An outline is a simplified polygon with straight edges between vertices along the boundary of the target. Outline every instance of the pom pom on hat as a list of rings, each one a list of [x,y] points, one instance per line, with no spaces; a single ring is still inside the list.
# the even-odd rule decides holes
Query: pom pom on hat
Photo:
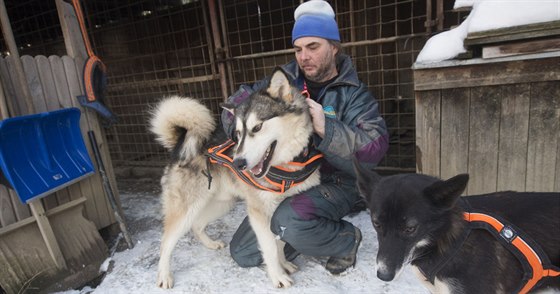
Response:
[[[328,2],[321,0],[310,0],[299,5],[294,12],[295,23],[292,32],[292,45],[297,38],[306,37],[319,37],[330,40],[340,41],[340,36],[337,23],[336,23],[334,11]]]

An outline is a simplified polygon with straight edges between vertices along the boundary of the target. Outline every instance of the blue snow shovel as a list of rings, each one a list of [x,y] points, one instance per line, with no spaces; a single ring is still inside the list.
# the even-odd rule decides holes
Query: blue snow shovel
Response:
[[[0,182],[14,189],[18,195],[22,203],[30,203],[33,199],[38,199],[72,184],[94,173],[94,167],[86,149],[79,126],[80,112],[79,108],[67,108],[54,111],[10,118],[0,121]]]

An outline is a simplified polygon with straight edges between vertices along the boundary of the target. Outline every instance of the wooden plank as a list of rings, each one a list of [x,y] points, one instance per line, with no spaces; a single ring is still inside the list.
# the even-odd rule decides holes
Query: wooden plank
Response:
[[[477,59],[480,63],[468,63],[471,61],[460,62],[456,62],[454,66],[446,67],[437,67],[414,70],[414,87],[415,91],[421,91],[439,89],[474,87],[497,85],[515,84],[522,83],[560,80],[560,56],[554,56],[548,58],[516,60],[515,57],[508,57],[513,60],[505,61],[501,59],[499,63],[494,59],[489,60]]]
[[[501,100],[501,91],[500,87],[491,86],[493,87],[479,87],[471,89],[470,117],[469,151],[469,163],[468,170],[470,175],[470,179],[468,187],[468,194],[472,195],[497,191],[496,190],[499,135],[499,127]]]
[[[32,97],[33,104],[37,112],[43,112],[47,111],[47,105],[46,105],[41,82],[36,63],[34,58],[28,55],[26,55],[21,57],[22,62],[26,78],[30,89],[30,93]]]
[[[39,55],[34,58],[41,83],[41,87],[43,91],[43,96],[45,100],[46,111],[51,111],[61,109],[57,101],[57,94],[54,81],[53,75],[50,64],[46,56]],[[46,209],[50,209],[58,206],[58,198],[64,199],[68,198],[67,192],[62,189],[43,198],[42,200]]]
[[[17,220],[14,210],[14,208],[11,202],[11,198],[9,193],[8,188],[0,184],[0,228],[1,228],[16,222]]]
[[[555,39],[536,40],[503,44],[499,44],[494,46],[483,47],[482,52],[482,58],[491,58],[520,55],[543,52],[557,51],[560,46],[560,38],[553,38]]]
[[[469,114],[470,90],[459,88],[457,89],[448,89],[442,90],[441,108],[441,178],[447,179],[461,173],[468,173],[468,167],[469,126]]]
[[[35,113],[31,95],[28,86],[26,82],[25,75],[13,33],[11,25],[4,1],[0,0],[0,18],[1,26],[5,43],[10,53],[9,60],[12,60],[12,73],[14,73],[13,77],[14,84],[21,94],[18,98],[19,98],[18,102],[21,107],[18,115]]]
[[[70,95],[68,80],[64,65],[61,57],[53,55],[48,58],[50,63],[56,90],[57,94],[57,100],[59,105],[63,108],[68,108],[73,107],[71,93]],[[71,185],[65,189],[67,191],[67,195],[60,195],[63,196],[67,196],[64,198],[59,198],[59,204],[68,202],[70,199],[74,199],[79,198],[83,196],[80,186],[80,183],[76,183]]]
[[[533,83],[531,86],[531,95],[528,145],[527,164],[527,191],[553,191],[555,186],[558,145],[560,144],[560,81],[554,82]]]
[[[560,21],[554,21],[550,22],[538,23],[528,25],[514,26],[492,30],[469,33],[463,44],[466,46],[507,42],[518,40],[539,38],[544,37],[556,36],[560,35]]]
[[[530,84],[518,84],[516,85],[501,86],[503,96],[502,98],[499,139],[499,150],[497,191],[508,190],[525,191],[525,186],[527,170],[527,151],[530,97]]]
[[[1,78],[0,80],[0,119],[2,119],[2,120],[7,118],[10,117],[10,113],[7,102],[7,98],[4,91],[4,87]],[[1,59],[3,62],[3,58],[0,57],[0,61]]]
[[[37,55],[35,59],[40,77],[46,104],[48,111],[57,110],[62,108],[58,101],[57,93],[54,76],[50,63],[47,57],[42,55]]]
[[[87,56],[87,52],[84,43],[83,38],[73,6],[69,3],[67,3],[62,0],[55,0],[56,4],[59,18],[67,52],[68,55],[72,57],[83,57]]]
[[[5,103],[7,107],[8,111],[8,116],[4,116],[7,117],[14,116],[17,112],[14,98],[15,94],[13,85],[11,81],[10,74],[7,63],[5,59],[0,57],[0,82],[2,83],[4,98],[5,96]],[[7,114],[2,114],[5,115]]]
[[[22,111],[18,102],[22,94],[18,87],[14,86],[14,79],[17,79],[13,75],[14,72],[13,67],[13,57],[9,56],[5,59],[2,59],[0,63],[0,74],[2,79],[2,83],[7,97],[7,103],[10,110],[10,116],[16,116],[22,114]],[[17,220],[21,220],[32,215],[27,205],[21,203],[18,195],[12,189],[8,189],[8,192]]]
[[[61,213],[66,210],[82,204],[87,200],[82,197],[69,202],[64,204],[45,212],[46,217],[50,217]],[[0,236],[10,233],[30,224],[36,222],[36,219],[33,215],[22,220],[2,228],[0,228]]]
[[[9,76],[14,90],[12,99],[15,112],[11,116],[18,116],[28,114],[27,107],[25,103],[25,97],[24,91],[21,87],[20,82],[18,76],[16,72],[17,62],[15,60],[14,56],[10,55],[5,58],[6,62],[7,69],[10,74]]]
[[[60,269],[66,269],[67,267],[66,262],[63,256],[49,221],[45,214],[45,211],[39,199],[35,199],[29,203],[33,214],[36,220],[48,250],[56,265]]]
[[[416,92],[416,158],[417,164],[416,168],[418,173],[427,174],[440,177],[440,141],[441,131],[440,116],[441,102],[440,91],[426,91],[424,92]]]

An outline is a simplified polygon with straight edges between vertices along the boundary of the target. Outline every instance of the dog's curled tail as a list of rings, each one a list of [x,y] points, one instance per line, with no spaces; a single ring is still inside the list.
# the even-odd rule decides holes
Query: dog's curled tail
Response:
[[[174,157],[184,163],[188,162],[201,153],[203,144],[209,139],[216,126],[215,121],[209,109],[198,101],[191,98],[173,96],[162,99],[151,112],[150,125],[150,130],[156,135],[156,139],[163,147],[172,152]]]

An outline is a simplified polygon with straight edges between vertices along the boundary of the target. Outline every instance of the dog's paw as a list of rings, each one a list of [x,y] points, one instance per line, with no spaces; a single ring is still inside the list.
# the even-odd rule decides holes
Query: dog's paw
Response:
[[[169,273],[160,273],[162,272],[158,273],[157,282],[157,286],[164,289],[169,289],[173,288],[173,283],[174,283],[172,274],[168,272]]]
[[[288,274],[292,274],[296,272],[298,269],[298,267],[294,264],[292,262],[286,261],[282,263],[282,266],[284,269]]]
[[[205,246],[210,249],[216,250],[221,249],[226,247],[226,245],[223,241],[219,240],[210,240],[206,242],[204,242],[204,244]]]
[[[274,287],[279,288],[287,288],[293,285],[293,281],[289,276],[288,274],[280,274],[274,277],[271,277],[272,282]]]

